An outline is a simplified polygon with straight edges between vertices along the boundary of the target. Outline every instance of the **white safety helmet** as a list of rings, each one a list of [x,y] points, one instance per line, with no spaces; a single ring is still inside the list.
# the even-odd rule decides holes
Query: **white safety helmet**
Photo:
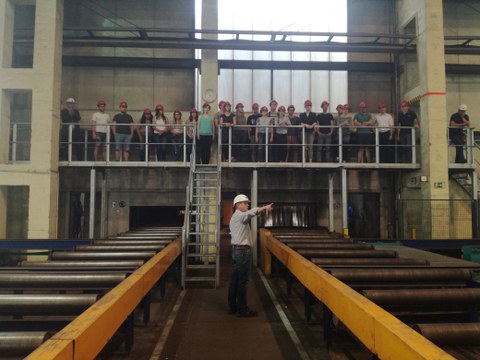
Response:
[[[248,197],[247,196],[243,194],[240,194],[236,196],[233,201],[233,203],[234,207],[237,203],[246,201],[248,202],[250,201]]]
[[[466,104],[462,104],[459,106],[459,110],[462,111],[467,111],[467,106]]]
[[[69,97],[66,101],[66,103],[71,103],[75,104],[75,99],[70,97],[70,99]]]

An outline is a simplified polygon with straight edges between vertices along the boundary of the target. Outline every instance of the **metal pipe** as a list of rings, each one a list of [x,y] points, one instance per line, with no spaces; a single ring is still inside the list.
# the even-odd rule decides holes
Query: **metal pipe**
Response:
[[[376,266],[403,266],[410,265],[429,266],[429,261],[422,259],[393,258],[312,258],[311,261],[315,264],[322,267],[335,266],[340,265],[361,266],[365,266],[369,265]]]
[[[166,245],[171,243],[171,240],[95,240],[91,243],[94,245],[106,245],[119,246],[144,245]]]
[[[415,330],[431,341],[438,345],[453,345],[457,346],[478,345],[480,337],[480,323],[441,323],[439,324],[417,324],[412,327]]]
[[[61,268],[76,270],[80,268],[87,270],[91,268],[123,268],[134,269],[139,267],[143,265],[145,261],[137,260],[125,260],[121,261],[93,260],[57,260],[53,261],[24,261],[20,262],[20,267],[35,267],[56,269]]]
[[[154,256],[155,252],[144,251],[144,252],[136,251],[138,252],[82,252],[78,251],[70,252],[62,252],[56,251],[51,254],[50,259],[53,260],[136,260],[141,259],[145,260],[150,258]]]
[[[451,289],[447,288],[442,288],[440,289],[410,289],[404,290],[400,289],[392,290],[363,290],[362,294],[366,297],[380,306],[391,305],[400,305],[404,306],[421,305],[472,305],[480,303],[480,288],[455,288]]]
[[[397,257],[397,253],[395,251],[387,250],[365,250],[361,251],[355,250],[298,250],[298,253],[304,256],[309,257],[318,257],[351,258],[393,258]]]
[[[7,288],[86,288],[90,287],[105,288],[112,288],[124,280],[128,276],[124,274],[115,273],[111,274],[98,274],[93,273],[81,274],[70,274],[27,272],[22,273],[0,273],[0,288]]]
[[[132,251],[140,252],[149,251],[153,251],[157,252],[166,247],[162,244],[144,245],[145,244],[131,245],[113,245],[110,244],[106,245],[79,245],[74,249],[77,251],[99,252],[110,251],[114,252],[123,251],[127,252]]]
[[[2,357],[22,357],[26,356],[38,347],[45,341],[51,337],[53,333],[42,331],[20,331],[18,332],[0,332],[0,353]]]
[[[423,269],[353,269],[355,270],[346,269],[330,270],[331,274],[343,282],[350,283],[360,282],[379,283],[402,283],[406,282],[421,283],[436,283],[461,282],[468,282],[472,277],[472,272],[467,269],[432,269],[427,268]]]
[[[354,250],[354,249],[362,251],[363,250],[368,250],[373,249],[372,245],[361,243],[303,243],[290,243],[290,242],[286,244],[293,249],[297,250],[302,249],[327,249],[350,250]]]
[[[84,311],[99,299],[101,295],[95,294],[51,294],[47,295],[41,294],[0,294],[0,315],[7,316],[26,316],[30,315],[34,316],[39,315],[55,316],[62,315],[77,315]]]
[[[285,239],[279,240],[286,244],[347,244],[358,243],[352,239],[348,238],[321,238],[317,239]]]

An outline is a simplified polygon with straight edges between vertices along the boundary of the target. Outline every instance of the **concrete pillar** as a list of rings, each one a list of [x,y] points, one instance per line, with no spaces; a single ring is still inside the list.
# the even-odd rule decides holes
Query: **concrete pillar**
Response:
[[[6,238],[7,216],[7,191],[6,187],[0,186],[0,239],[4,239]]]
[[[7,68],[11,67],[13,52],[13,33],[14,11],[14,5],[12,1],[6,0],[0,0],[0,35],[0,56],[0,64],[2,68]]]
[[[405,97],[410,98],[420,95],[421,149],[421,170],[411,176],[427,175],[428,182],[423,183],[418,194],[411,193],[407,198],[421,198],[427,200],[449,199],[448,172],[448,158],[446,134],[448,122],[445,117],[446,111],[446,91],[444,43],[443,10],[442,1],[434,0],[408,0],[398,2],[399,25],[403,26],[415,16],[418,30],[417,51],[418,70],[419,76],[418,87],[408,92]],[[444,220],[450,218],[448,206],[443,202],[431,201],[431,212],[427,211],[423,214],[424,224],[424,234],[426,238],[440,239],[449,237],[449,222]],[[442,226],[436,226],[440,222]]]
[[[201,64],[200,71],[201,79],[200,83],[201,103],[199,107],[203,106],[203,102],[207,102],[211,104],[211,114],[214,115],[218,109],[218,76],[219,72],[218,65],[218,50],[201,50]],[[202,29],[214,30],[218,30],[218,5],[217,0],[202,0]],[[218,157],[216,141],[214,141],[211,154],[211,163],[216,163]],[[210,39],[217,39],[217,35],[213,34],[204,34],[201,38]]]
[[[28,238],[55,238],[57,233],[58,164],[58,151],[59,123],[62,58],[63,14],[63,0],[37,0],[32,2],[35,6],[34,60],[32,68],[10,68],[12,55],[13,7],[14,1],[0,0],[0,34],[0,48],[1,64],[5,66],[0,69],[0,88],[1,94],[0,109],[2,128],[8,129],[10,125],[9,107],[11,102],[7,99],[10,91],[30,91],[32,95],[31,143],[30,162],[26,164],[7,164],[2,160],[0,164],[0,186],[5,185],[15,186],[20,185],[29,186]]]

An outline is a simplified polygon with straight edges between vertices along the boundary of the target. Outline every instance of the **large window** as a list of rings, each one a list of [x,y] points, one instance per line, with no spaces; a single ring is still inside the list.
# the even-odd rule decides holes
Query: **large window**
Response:
[[[248,110],[253,102],[257,102],[261,105],[267,105],[271,99],[276,99],[280,105],[294,104],[297,110],[302,110],[305,98],[313,101],[313,111],[319,111],[322,100],[327,100],[334,104],[347,102],[348,82],[346,71],[290,70],[267,70],[221,69],[219,79],[219,99],[224,99],[233,103],[243,102]],[[347,32],[347,0],[334,1],[320,0],[298,0],[290,2],[280,2],[272,0],[245,0],[240,3],[227,0],[218,0],[218,26],[220,30],[290,31],[313,32]],[[347,53],[267,51],[219,50],[218,55],[219,59],[232,60],[285,61],[347,61]],[[309,42],[311,38],[296,36],[290,40]],[[249,36],[253,40],[267,40],[269,35],[255,37]]]

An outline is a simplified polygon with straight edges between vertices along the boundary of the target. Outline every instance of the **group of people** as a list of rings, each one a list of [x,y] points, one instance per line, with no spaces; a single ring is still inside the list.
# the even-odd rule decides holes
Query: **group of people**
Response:
[[[215,116],[215,123],[219,125],[222,132],[222,157],[225,162],[228,158],[228,141],[231,135],[232,151],[232,161],[264,161],[268,155],[269,161],[288,162],[298,162],[303,144],[306,162],[320,161],[329,162],[339,159],[339,144],[343,145],[342,157],[344,161],[349,158],[352,145],[357,148],[357,162],[372,162],[371,147],[374,142],[374,127],[378,127],[380,152],[380,162],[394,162],[394,145],[400,145],[400,154],[405,162],[411,162],[412,133],[411,128],[420,126],[416,113],[410,110],[408,101],[402,101],[397,123],[399,127],[396,131],[393,116],[387,113],[387,105],[383,102],[378,103],[378,114],[369,114],[367,102],[363,101],[359,104],[360,111],[352,116],[349,104],[339,104],[336,108],[337,113],[335,116],[329,111],[330,105],[326,100],[321,103],[321,112],[315,114],[312,110],[312,103],[309,99],[304,102],[305,111],[296,116],[294,105],[278,106],[277,100],[271,100],[268,108],[264,106],[260,108],[256,102],[252,106],[252,115],[245,117],[243,103],[238,103],[235,107],[235,113],[233,113],[229,102],[220,101],[219,111]],[[227,130],[230,126],[235,126],[232,136]]]
[[[359,102],[359,113],[351,114],[349,104],[338,104],[335,115],[329,111],[330,105],[326,100],[321,103],[321,112],[313,113],[311,100],[304,101],[304,111],[296,115],[294,106],[278,106],[277,100],[271,100],[268,107],[253,103],[251,115],[246,116],[243,103],[237,103],[234,110],[228,101],[220,101],[218,111],[212,115],[210,103],[203,104],[201,113],[194,108],[190,110],[188,119],[184,120],[181,111],[175,109],[172,122],[167,119],[163,104],[156,104],[154,111],[146,108],[137,124],[127,112],[128,104],[123,100],[119,105],[120,112],[111,119],[105,109],[107,104],[102,100],[97,100],[98,111],[92,115],[92,138],[95,143],[94,160],[99,160],[101,147],[104,161],[106,157],[107,135],[110,128],[115,142],[115,159],[128,161],[133,135],[138,138],[141,161],[145,161],[147,142],[154,146],[157,161],[165,161],[169,152],[175,161],[183,161],[186,148],[186,161],[190,160],[193,140],[196,135],[197,163],[206,164],[210,162],[212,143],[217,136],[221,136],[222,147],[221,151],[222,161],[256,161],[299,162],[303,150],[306,162],[338,161],[340,153],[340,143],[342,148],[341,156],[344,161],[353,156],[352,150],[356,149],[357,162],[372,162],[371,148],[375,141],[375,127],[378,131],[379,161],[385,163],[395,162],[395,146],[398,150],[398,162],[412,162],[411,148],[413,144],[412,128],[419,128],[419,121],[416,113],[410,109],[408,101],[401,101],[401,109],[395,122],[393,116],[387,112],[386,102],[378,103],[378,112],[373,114],[368,111],[368,104],[364,101]],[[84,157],[82,133],[79,127],[80,113],[74,108],[75,100],[70,97],[61,113],[62,125],[74,124],[71,137],[73,157],[82,161]],[[456,145],[456,163],[466,162],[463,152],[464,137],[462,128],[470,125],[466,105],[461,104],[458,112],[451,116],[449,133],[451,141]],[[68,126],[62,126],[61,137],[60,158],[65,160],[69,141]]]

